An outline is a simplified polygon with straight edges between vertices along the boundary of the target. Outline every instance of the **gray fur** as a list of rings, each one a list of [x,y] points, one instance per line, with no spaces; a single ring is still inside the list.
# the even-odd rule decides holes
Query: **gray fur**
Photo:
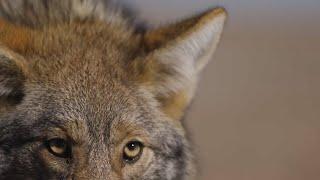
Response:
[[[27,25],[36,27],[39,26],[43,26],[47,24],[52,23],[70,22],[76,19],[98,19],[110,22],[117,23],[123,23],[122,16],[124,12],[122,9],[120,9],[116,3],[109,0],[2,0],[0,4],[1,12],[0,10],[0,15],[14,23]]]
[[[201,40],[212,36],[214,50],[222,29],[222,21],[210,21],[221,14],[222,10],[206,14],[199,24],[208,24],[204,30],[197,23],[196,18],[168,29],[168,34],[175,36],[163,39],[177,39],[170,42],[157,42],[157,34],[138,32],[130,17],[126,16],[123,10],[115,6],[113,2],[101,0],[0,0],[0,16],[6,20],[0,33],[0,123],[0,179],[92,179],[129,180],[133,179],[146,180],[180,180],[191,179],[194,174],[192,154],[180,116],[192,99],[198,75],[196,58],[209,49],[209,40]],[[46,144],[48,140],[56,137],[65,139],[72,144],[72,157],[66,158],[58,157],[48,151]],[[132,165],[123,161],[122,151],[124,144],[131,140],[140,140],[145,147],[139,160]],[[190,54],[183,56],[181,49]],[[219,32],[210,33],[212,29],[218,29]],[[195,24],[197,28],[193,29],[191,23]],[[17,34],[10,34],[13,29]],[[180,61],[172,63],[175,58]],[[172,79],[179,81],[174,83]],[[203,23],[209,21],[213,23]],[[4,29],[8,26],[9,30]]]

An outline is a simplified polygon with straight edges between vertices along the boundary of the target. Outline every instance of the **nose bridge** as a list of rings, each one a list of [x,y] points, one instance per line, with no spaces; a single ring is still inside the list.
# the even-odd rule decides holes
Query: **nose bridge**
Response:
[[[101,176],[105,176],[110,173],[111,167],[111,166],[107,158],[107,155],[103,154],[102,153],[98,151],[95,151],[91,153],[89,158],[89,169],[91,172],[95,172],[95,174],[101,177]]]
[[[118,178],[112,171],[112,167],[110,161],[108,157],[108,153],[106,153],[106,148],[102,147],[104,145],[96,146],[93,148],[88,152],[79,154],[78,158],[87,159],[80,162],[76,166],[75,176],[77,180],[92,180],[117,180]]]

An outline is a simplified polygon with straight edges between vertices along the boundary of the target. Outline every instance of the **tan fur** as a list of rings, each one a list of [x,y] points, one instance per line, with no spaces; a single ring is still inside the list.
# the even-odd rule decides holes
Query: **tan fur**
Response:
[[[102,0],[25,0],[21,3],[17,0],[1,0],[0,5],[0,13],[3,17],[0,22],[0,177],[7,179],[64,179],[85,180],[92,179],[129,180],[133,179],[150,180],[182,180],[191,179],[194,175],[193,159],[182,121],[186,109],[194,97],[199,74],[211,57],[219,41],[226,16],[225,9],[218,8],[170,25],[141,32],[119,9],[109,7],[109,2]],[[131,141],[141,142],[143,146],[142,155],[134,162],[129,163],[123,153],[124,147]],[[69,156],[59,156],[48,149],[48,141],[56,138],[64,140],[72,149]]]
[[[194,33],[198,31],[209,22],[218,17],[222,16],[226,16],[226,11],[222,8],[218,8],[200,15],[181,22],[164,27],[159,28],[148,32],[143,36],[143,44],[146,48],[146,50],[151,52],[156,51],[166,51],[171,49],[171,47],[186,39]],[[167,95],[158,97],[166,114],[174,119],[180,119],[182,116],[185,109],[190,102],[192,96],[193,90],[187,89],[181,89],[176,92],[169,92],[169,95]],[[156,84],[160,81],[164,81],[161,76],[159,80],[159,74],[163,74],[163,76],[170,73],[167,68],[160,63],[157,59],[151,56],[152,57],[147,58],[146,62],[142,67],[137,67],[143,70],[139,77],[141,82],[152,84]],[[152,87],[157,88],[157,86],[155,85]],[[193,86],[192,82],[190,85]]]
[[[187,95],[185,92],[180,92],[170,97],[171,98],[166,98],[162,100],[160,98],[160,100],[162,103],[163,109],[166,114],[170,117],[177,120],[181,119],[184,113],[184,111],[188,104],[188,100]]]

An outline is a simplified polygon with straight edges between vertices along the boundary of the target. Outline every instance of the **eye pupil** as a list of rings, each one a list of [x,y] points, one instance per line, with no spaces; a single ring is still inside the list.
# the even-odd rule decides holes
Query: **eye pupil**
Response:
[[[50,145],[52,146],[56,146],[58,148],[63,148],[67,145],[66,144],[63,140],[59,139],[58,140],[50,141]]]
[[[128,163],[133,163],[137,161],[140,157],[142,153],[143,149],[143,146],[141,142],[137,141],[131,141],[133,142],[129,142],[124,148],[123,156],[124,160]]]
[[[133,142],[133,143],[128,144],[128,146],[127,146],[130,151],[132,151],[136,149],[137,147],[138,146],[139,146],[137,142]]]
[[[48,151],[54,155],[59,157],[66,158],[70,157],[71,155],[71,147],[67,142],[66,140],[58,138],[55,138],[50,140],[46,143]]]

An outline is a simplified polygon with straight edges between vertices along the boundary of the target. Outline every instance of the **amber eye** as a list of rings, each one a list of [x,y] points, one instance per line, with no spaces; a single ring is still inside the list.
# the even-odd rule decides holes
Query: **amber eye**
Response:
[[[70,158],[71,156],[71,144],[69,143],[64,139],[58,138],[53,138],[55,139],[51,139],[46,142],[46,145],[49,152],[58,157],[65,158]]]
[[[143,151],[143,144],[141,142],[137,141],[132,141],[128,143],[127,143],[123,150],[123,159],[128,163],[133,163],[137,161],[140,157]]]

